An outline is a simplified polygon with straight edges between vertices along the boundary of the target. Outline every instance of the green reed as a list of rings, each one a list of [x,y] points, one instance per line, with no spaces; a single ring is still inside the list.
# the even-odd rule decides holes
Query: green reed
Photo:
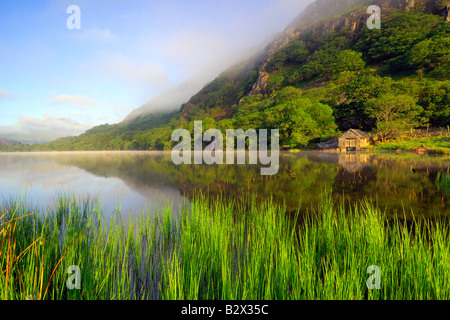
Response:
[[[253,199],[225,200],[221,198],[213,199],[200,195],[182,207],[179,218],[174,217],[170,204],[154,216],[143,211],[140,217],[123,221],[120,212],[107,217],[98,202],[88,199],[81,201],[66,195],[59,195],[55,208],[34,214],[31,206],[20,202],[4,204],[0,216],[0,299],[228,299],[232,300],[271,299],[450,299],[450,251],[449,226],[445,218],[425,219],[416,216],[412,221],[403,220],[403,212],[390,219],[368,199],[347,205],[334,203],[329,195],[323,196],[320,205],[303,214],[286,212],[284,207],[270,201],[258,203]],[[381,268],[381,290],[369,290],[365,281],[370,275],[365,272],[371,264]],[[77,265],[81,271],[81,289],[69,290],[66,283],[71,274],[66,273],[67,267]]]
[[[437,188],[441,190],[441,189],[446,193],[450,193],[450,175],[447,171],[447,173],[442,173],[440,171],[437,175],[436,180],[436,184]]]

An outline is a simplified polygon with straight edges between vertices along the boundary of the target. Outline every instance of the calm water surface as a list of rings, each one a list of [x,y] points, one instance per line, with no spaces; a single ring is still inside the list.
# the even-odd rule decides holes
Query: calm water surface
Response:
[[[227,197],[241,197],[255,194],[260,200],[272,197],[274,201],[285,203],[289,211],[294,211],[302,202],[302,209],[318,205],[322,193],[331,193],[337,201],[351,201],[370,197],[390,213],[403,211],[432,216],[441,215],[450,216],[450,189],[436,182],[437,174],[450,174],[450,157],[436,157],[389,153],[365,153],[339,154],[312,152],[281,153],[279,173],[274,176],[260,176],[260,165],[185,165],[177,166],[172,164],[169,152],[56,152],[52,153],[0,153],[0,201],[6,202],[12,198],[19,199],[25,191],[25,200],[44,211],[53,205],[58,194],[74,195],[78,199],[89,197],[98,197],[108,215],[120,206],[122,213],[133,216],[141,213],[145,209],[150,212],[170,201],[176,213],[181,204],[188,202],[198,190],[211,195],[223,194]]]

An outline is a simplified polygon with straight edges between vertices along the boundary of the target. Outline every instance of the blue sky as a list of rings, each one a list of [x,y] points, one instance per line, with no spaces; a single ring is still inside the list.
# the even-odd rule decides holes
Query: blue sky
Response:
[[[48,140],[63,136],[79,134],[94,125],[120,122],[130,112],[163,93],[194,78],[198,87],[210,81],[249,48],[258,45],[274,33],[279,32],[302,11],[311,0],[135,0],[111,0],[29,1],[1,0],[0,8],[0,136],[24,140]],[[69,30],[65,22],[71,15],[66,12],[69,5],[78,5],[81,11],[81,30]],[[198,88],[194,86],[179,95],[190,96]]]

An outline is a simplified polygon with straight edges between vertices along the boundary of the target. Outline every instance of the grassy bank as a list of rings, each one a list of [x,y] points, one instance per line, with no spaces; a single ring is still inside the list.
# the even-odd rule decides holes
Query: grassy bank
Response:
[[[445,221],[416,219],[405,224],[398,218],[388,221],[382,212],[368,201],[353,204],[349,207],[335,204],[325,195],[321,205],[306,215],[287,214],[283,208],[270,202],[261,204],[245,200],[228,202],[197,197],[178,219],[172,218],[170,205],[154,218],[144,215],[137,219],[124,223],[118,214],[107,220],[98,204],[88,201],[82,203],[60,197],[57,207],[46,214],[32,214],[26,205],[10,205],[3,208],[7,212],[0,221],[0,299],[450,299],[450,251],[449,226]],[[372,264],[381,268],[381,290],[368,290],[366,280],[370,275],[366,271]],[[69,290],[65,284],[70,275],[66,271],[73,264],[81,269],[81,289]]]
[[[406,138],[388,141],[388,142],[378,144],[370,147],[371,150],[396,150],[409,151],[415,148],[423,146],[428,147],[427,152],[433,154],[450,154],[450,136],[435,136],[437,137],[421,138]]]

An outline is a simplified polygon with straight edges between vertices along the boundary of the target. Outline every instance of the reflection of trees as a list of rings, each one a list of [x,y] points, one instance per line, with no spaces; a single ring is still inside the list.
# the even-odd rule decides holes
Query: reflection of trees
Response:
[[[433,215],[450,214],[448,197],[435,186],[436,177],[438,172],[446,172],[450,165],[449,158],[435,157],[419,157],[409,154],[379,154],[353,153],[329,154],[325,153],[312,156],[316,161],[338,162],[339,166],[338,172],[335,177],[333,187],[333,194],[335,199],[353,202],[365,196],[378,202],[379,206],[387,209],[389,214],[395,211],[402,214],[404,210],[407,216],[411,216],[411,208],[416,215],[424,213]]]
[[[282,153],[280,157],[280,169],[276,176],[260,176],[260,165],[174,165],[171,161],[170,153],[102,153],[61,155],[55,158],[59,162],[74,165],[99,176],[119,178],[136,189],[157,186],[172,186],[190,198],[198,191],[214,196],[219,195],[229,198],[257,195],[260,199],[271,197],[274,201],[281,203],[285,202],[289,211],[296,210],[301,200],[303,208],[320,202],[320,193],[333,190],[334,199],[340,200],[344,197],[352,202],[367,196],[377,200],[380,207],[402,212],[403,206],[408,215],[412,206],[415,213],[429,212],[435,214],[449,213],[449,200],[437,188],[435,184],[437,172],[446,170],[449,165],[449,160],[427,158],[412,158],[395,155],[367,155],[352,157],[335,154],[303,153]]]
[[[192,197],[195,193],[200,191],[215,196],[220,194],[226,197],[232,198],[237,196],[256,195],[260,198],[267,198],[272,197],[274,201],[281,203],[285,202],[290,210],[296,210],[301,200],[304,204],[317,202],[321,192],[331,189],[336,171],[336,165],[311,161],[304,157],[281,156],[280,161],[280,168],[278,174],[274,176],[260,176],[260,165],[184,165],[176,166],[171,161],[170,153],[114,153],[89,153],[84,154],[61,155],[54,158],[59,162],[76,166],[98,176],[109,177],[118,177],[128,185],[137,188],[144,188],[153,186],[170,185],[178,188],[182,194]]]
[[[366,186],[376,179],[377,173],[375,168],[371,166],[365,166],[361,170],[353,172],[349,172],[342,168],[340,168],[338,173],[335,178],[333,186],[333,189],[336,199],[350,201],[352,202],[362,198],[363,196],[370,198],[370,196],[377,194],[367,189]]]
[[[421,159],[417,158],[407,159],[399,157],[388,157],[390,158],[377,157],[373,162],[377,173],[377,177],[364,186],[364,190],[370,191],[377,194],[379,199],[382,199],[383,205],[402,214],[404,209],[406,214],[410,215],[411,207],[415,214],[432,214],[436,215],[445,214],[450,214],[449,206],[450,202],[448,198],[435,187],[436,175],[446,167],[448,168],[449,162],[438,162],[429,158],[425,158]]]

